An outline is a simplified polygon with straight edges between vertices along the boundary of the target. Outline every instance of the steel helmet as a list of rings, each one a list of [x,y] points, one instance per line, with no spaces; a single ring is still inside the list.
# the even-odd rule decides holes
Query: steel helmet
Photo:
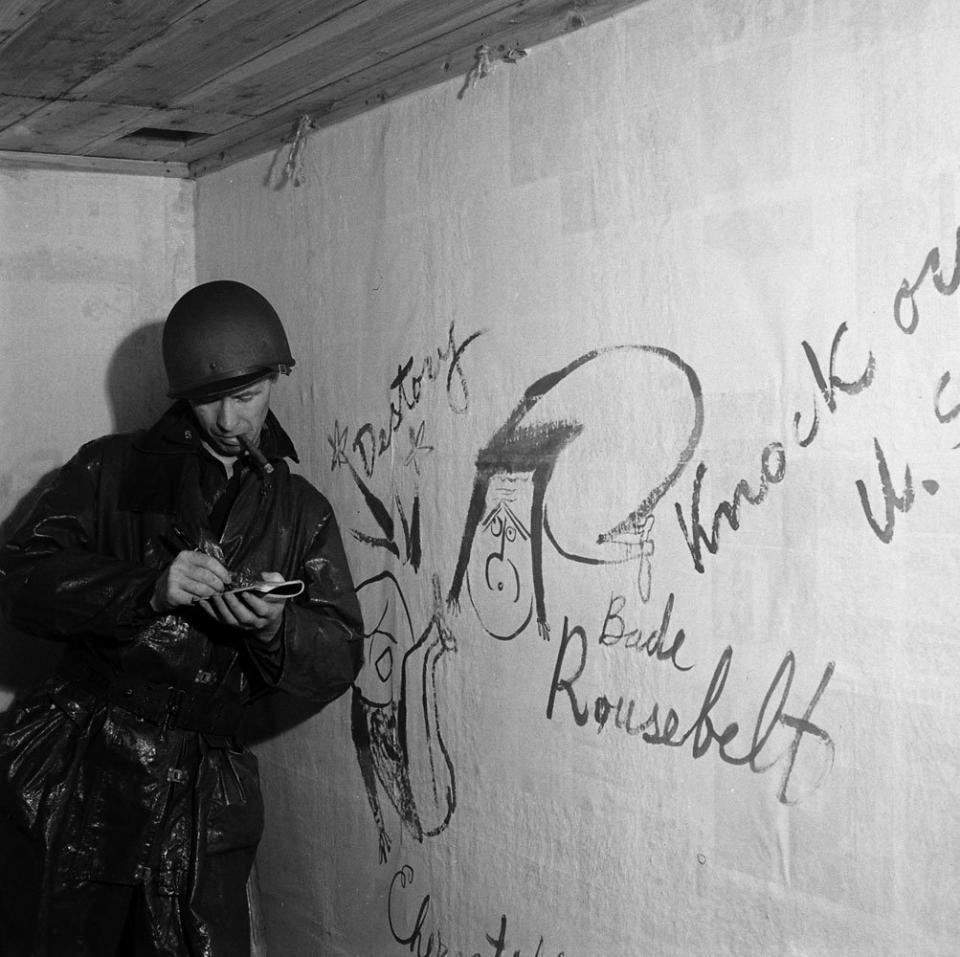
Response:
[[[163,327],[162,350],[171,398],[205,399],[224,394],[271,373],[282,372],[287,375],[294,363],[280,318],[267,299],[254,289],[240,282],[229,280],[218,280],[199,285],[184,294],[173,306]]]

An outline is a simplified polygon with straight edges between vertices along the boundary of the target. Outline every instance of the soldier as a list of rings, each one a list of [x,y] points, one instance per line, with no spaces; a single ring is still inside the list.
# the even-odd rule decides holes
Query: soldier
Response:
[[[8,957],[110,957],[129,954],[240,957],[249,953],[247,883],[263,824],[257,762],[239,738],[244,705],[272,689],[286,689],[324,705],[350,688],[361,663],[363,625],[334,513],[323,495],[287,467],[295,448],[270,410],[271,389],[294,364],[280,318],[265,297],[238,281],[215,281],[193,288],[174,305],[163,328],[163,358],[174,404],[149,431],[92,440],[65,465],[18,532],[0,551],[0,609],[12,626],[67,645],[58,673],[20,700],[0,722],[0,943]],[[236,588],[300,579],[305,586],[297,598]]]

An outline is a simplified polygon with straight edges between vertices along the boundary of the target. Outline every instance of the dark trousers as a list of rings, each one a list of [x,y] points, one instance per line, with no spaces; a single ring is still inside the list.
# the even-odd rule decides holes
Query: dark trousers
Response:
[[[0,957],[248,957],[250,950],[250,925],[246,885],[256,851],[252,847],[206,857],[202,865],[200,883],[190,893],[178,895],[160,894],[153,881],[134,885],[89,881],[44,889],[45,876],[28,836],[0,820]],[[40,903],[45,897],[50,907],[40,911]]]

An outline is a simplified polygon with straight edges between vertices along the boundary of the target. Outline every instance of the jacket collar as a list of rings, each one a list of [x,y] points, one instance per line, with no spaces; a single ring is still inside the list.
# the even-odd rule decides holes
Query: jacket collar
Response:
[[[172,405],[152,427],[136,439],[135,444],[139,450],[151,453],[202,454],[204,450],[201,441],[202,433],[187,402],[179,401]],[[288,458],[299,464],[299,459],[291,439],[279,423],[272,411],[268,411],[260,437],[260,449],[269,460]]]

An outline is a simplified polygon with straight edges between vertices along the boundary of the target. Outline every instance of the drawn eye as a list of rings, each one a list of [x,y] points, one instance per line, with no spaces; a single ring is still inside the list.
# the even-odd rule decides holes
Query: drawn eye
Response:
[[[375,668],[378,676],[382,682],[387,682],[391,677],[393,670],[393,656],[391,648],[387,647],[380,655],[375,662]]]
[[[512,542],[516,540],[517,535],[517,531],[514,525],[509,525],[506,530],[506,537],[507,541]]]
[[[497,516],[491,520],[489,527],[490,532],[494,538],[499,538],[503,531],[503,521],[501,517]]]

